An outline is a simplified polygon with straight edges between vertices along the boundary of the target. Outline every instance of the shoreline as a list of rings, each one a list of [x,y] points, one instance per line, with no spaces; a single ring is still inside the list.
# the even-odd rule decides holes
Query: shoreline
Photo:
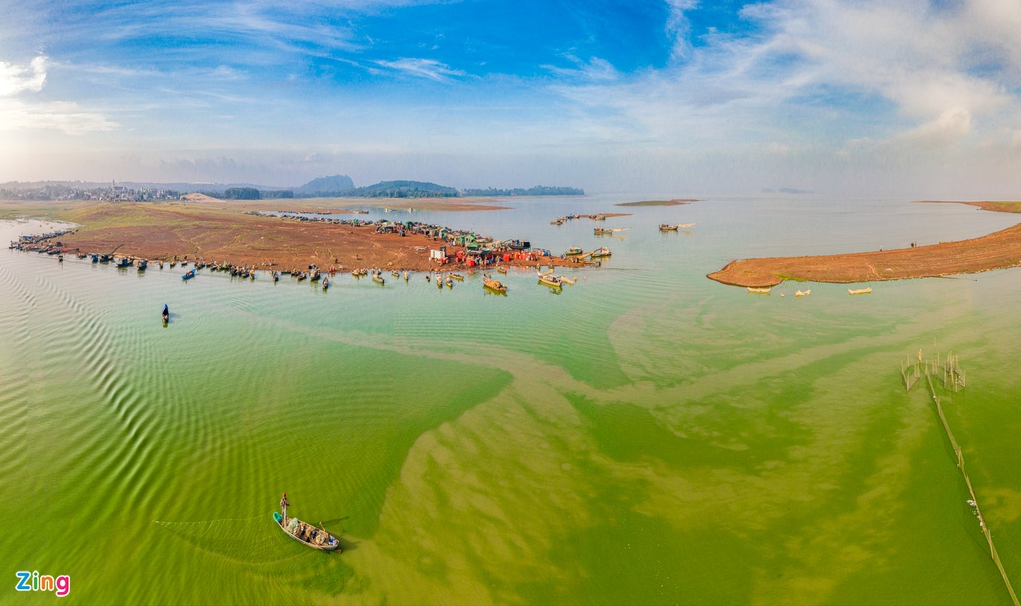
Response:
[[[709,279],[732,286],[762,288],[775,286],[786,280],[841,284],[969,274],[1021,266],[1021,223],[999,231],[972,239],[899,249],[817,256],[755,258],[733,261],[721,269],[706,275]],[[974,206],[986,211],[1021,213],[1021,202],[998,202],[916,201],[920,203],[956,203]]]

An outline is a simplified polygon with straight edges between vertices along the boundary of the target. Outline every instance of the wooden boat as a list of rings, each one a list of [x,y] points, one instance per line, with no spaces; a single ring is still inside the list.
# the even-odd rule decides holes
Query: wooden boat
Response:
[[[450,275],[447,275],[445,281],[447,287],[452,289],[453,285],[453,281]]]
[[[195,277],[196,271],[193,269],[187,272],[183,275],[182,276],[182,280],[188,280],[194,277]]]
[[[613,234],[613,230],[609,228],[598,227],[594,229],[594,235],[609,235]]]
[[[316,282],[320,280],[322,276],[321,275],[320,271],[318,269],[314,270],[310,278],[311,282]]]
[[[400,273],[396,270],[392,270],[392,276],[396,278],[400,277]]]
[[[679,225],[664,224],[660,224],[659,229],[661,231],[676,231],[679,229]]]
[[[91,257],[91,262],[94,263],[98,263],[99,261],[99,255],[97,254],[92,254]]]
[[[169,322],[169,311],[167,306],[165,306],[165,307],[161,314],[163,323],[166,324]]]
[[[459,281],[463,281],[464,280],[464,276],[460,274],[456,273],[453,273],[449,275],[449,277]]]
[[[539,283],[555,288],[562,288],[563,283],[561,279],[557,276],[550,273],[546,273],[546,274],[537,271]]]
[[[125,269],[132,265],[132,261],[128,258],[123,258],[116,262],[116,267],[119,269]]]
[[[273,512],[273,519],[277,524],[287,535],[309,547],[329,552],[340,551],[340,545],[338,540],[325,530],[306,523],[296,518],[283,518],[279,512]]]
[[[848,289],[849,295],[870,294],[872,290],[871,286],[866,288],[860,289],[851,290],[853,289]]]
[[[328,277],[323,279],[322,284],[322,290],[325,292],[329,288],[330,284],[329,278]]]
[[[583,253],[583,249],[579,247],[572,247],[570,248],[569,248],[566,254],[567,256],[571,256],[582,255]]]
[[[771,294],[771,288],[766,288],[748,287],[748,293],[753,294],[764,294],[768,295]]]
[[[274,271],[272,275],[274,283],[278,282],[280,278],[280,273],[276,271]]]
[[[443,278],[439,275],[437,275],[435,281],[436,284],[438,289],[442,289],[443,283]]]
[[[507,287],[497,280],[492,279],[490,275],[484,273],[483,280],[484,288],[500,293],[506,293]]]
[[[611,251],[606,247],[602,247],[592,252],[587,255],[593,258],[608,257],[612,255]]]
[[[146,271],[148,263],[146,259],[141,259],[137,261],[137,270],[140,272]]]
[[[374,273],[372,277],[372,280],[377,283],[383,285],[385,285],[385,280],[382,275],[381,273]]]
[[[505,265],[501,265],[496,268],[498,273],[507,274],[509,269],[509,267]]]
[[[811,291],[810,289],[809,289],[805,291],[798,290],[795,294],[796,297],[800,297],[810,295]]]
[[[406,283],[407,282],[409,281],[409,274],[406,270],[403,274],[403,277]]]

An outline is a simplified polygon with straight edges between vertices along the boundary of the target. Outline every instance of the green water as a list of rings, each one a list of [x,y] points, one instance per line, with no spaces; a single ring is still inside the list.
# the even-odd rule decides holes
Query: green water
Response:
[[[736,257],[882,248],[975,236],[1010,225],[1017,218],[950,205],[926,206],[894,201],[716,200],[682,207],[644,207],[607,225],[633,227],[622,236],[595,238],[589,220],[550,227],[548,221],[565,213],[615,210],[612,197],[515,202],[512,212],[414,216],[552,248],[609,246],[615,254],[603,269],[575,272],[579,282],[556,295],[525,271],[507,276],[508,297],[486,295],[478,275],[439,291],[420,274],[380,286],[341,275],[327,294],[297,282],[237,281],[204,272],[186,284],[175,269],[136,271],[0,250],[0,492],[12,521],[0,538],[1,603],[53,603],[52,593],[14,591],[18,569],[72,577],[68,604],[163,603],[1010,603],[987,550],[949,446],[925,391],[904,392],[898,365],[920,348],[956,352],[968,374],[966,390],[941,396],[1005,568],[1017,584],[1021,578],[1021,471],[1017,450],[1021,319],[1013,312],[1021,271],[1008,270],[955,279],[875,283],[872,296],[848,297],[845,286],[812,284],[810,298],[792,296],[803,284],[784,284],[767,298],[713,283],[703,276]],[[344,554],[315,553],[282,535],[269,516],[286,490],[293,514],[341,534]],[[0,225],[4,241],[42,226],[22,221]],[[659,222],[698,222],[692,233],[658,233]],[[164,302],[174,314],[166,328],[158,320]]]

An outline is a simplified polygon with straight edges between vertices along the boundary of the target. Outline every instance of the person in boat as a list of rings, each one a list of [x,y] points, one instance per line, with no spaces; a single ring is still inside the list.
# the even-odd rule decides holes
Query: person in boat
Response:
[[[168,321],[169,317],[169,309],[167,304],[165,304],[162,314],[163,321]]]
[[[289,504],[290,504],[285,492],[284,491],[280,504],[282,510],[283,520],[287,521],[286,511]]]

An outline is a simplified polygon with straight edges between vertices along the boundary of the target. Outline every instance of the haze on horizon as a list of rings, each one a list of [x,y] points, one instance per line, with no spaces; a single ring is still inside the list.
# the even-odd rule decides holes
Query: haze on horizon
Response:
[[[1021,3],[1014,0],[767,0],[762,2],[547,0],[378,1],[374,0],[208,2],[204,0],[126,2],[27,0],[0,5],[0,182],[38,180],[243,182],[294,187],[320,175],[348,174],[358,186],[389,179],[418,179],[459,187],[572,185],[591,192],[663,192],[678,195],[727,195],[790,187],[839,196],[1021,198]]]

